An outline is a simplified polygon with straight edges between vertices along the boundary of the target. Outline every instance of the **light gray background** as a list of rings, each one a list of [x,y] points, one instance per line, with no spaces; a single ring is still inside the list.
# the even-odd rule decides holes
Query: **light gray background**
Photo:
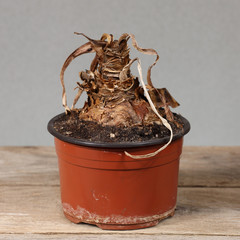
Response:
[[[240,1],[236,0],[175,0],[151,0],[147,1],[143,0],[79,0],[45,0],[39,1],[35,0],[9,1],[0,0],[0,94],[1,98],[0,105],[1,114],[0,121],[0,145],[53,145],[53,138],[46,130],[47,123],[50,118],[64,110],[61,105],[61,88],[59,77],[61,67],[67,56],[86,41],[83,37],[74,35],[74,31],[83,32],[93,38],[99,39],[104,32],[114,34],[117,38],[124,32],[135,34],[137,41],[141,47],[154,48],[160,53],[160,60],[152,72],[152,79],[156,87],[166,87],[182,105],[175,111],[188,118],[192,126],[191,132],[185,137],[185,145],[240,145],[239,131],[240,49]],[[67,70],[65,77],[70,105],[74,94],[73,89],[78,78],[78,72],[89,67],[90,61],[93,55],[89,54],[76,59]],[[141,57],[145,75],[148,67],[155,59],[151,56],[144,56],[133,51],[132,57],[137,56]],[[136,65],[133,65],[133,73],[137,75]]]

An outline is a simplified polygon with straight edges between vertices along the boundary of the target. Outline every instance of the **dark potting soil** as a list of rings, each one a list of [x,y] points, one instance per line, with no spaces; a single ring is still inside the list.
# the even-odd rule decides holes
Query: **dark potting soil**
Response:
[[[76,113],[72,112],[71,114],[61,116],[58,120],[54,122],[54,129],[63,135],[74,138],[84,140],[95,142],[139,142],[146,141],[152,139],[156,139],[165,137],[170,135],[170,131],[163,125],[159,125],[155,123],[151,125],[145,126],[122,127],[110,126],[103,126],[95,122],[88,121],[84,121],[79,119]],[[170,122],[174,134],[183,131],[183,127],[184,125],[179,114],[174,114],[174,123]]]

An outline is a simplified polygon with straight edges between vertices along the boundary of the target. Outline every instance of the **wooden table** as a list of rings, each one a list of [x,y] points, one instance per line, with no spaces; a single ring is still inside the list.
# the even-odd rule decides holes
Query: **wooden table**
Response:
[[[240,147],[184,147],[180,168],[177,210],[174,217],[165,220],[155,227],[140,230],[124,231],[105,231],[93,226],[85,224],[74,224],[68,221],[64,216],[61,209],[57,158],[53,147],[0,147],[0,239],[65,239],[69,240],[94,239],[104,239],[108,240],[123,239],[164,239],[168,240],[185,239],[240,239]]]

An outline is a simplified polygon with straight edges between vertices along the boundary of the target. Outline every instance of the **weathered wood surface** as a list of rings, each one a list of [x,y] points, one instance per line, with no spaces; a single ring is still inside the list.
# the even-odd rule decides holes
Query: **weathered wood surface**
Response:
[[[0,177],[0,185],[14,185],[12,186],[23,185],[59,185],[57,158],[55,151],[53,147],[0,147],[0,169],[2,169]]]
[[[183,153],[181,161],[177,209],[174,217],[163,221],[155,227],[140,230],[128,231],[104,231],[94,226],[83,224],[74,224],[65,219],[61,210],[57,160],[53,147],[0,147],[0,239],[106,239],[173,239],[194,239],[198,240],[205,239],[240,239],[240,147],[185,147]]]
[[[240,187],[240,145],[235,147],[184,147],[183,152],[180,163],[180,167],[179,186],[187,186],[220,187]]]
[[[0,235],[0,239],[3,240],[11,240],[15,239],[20,240],[55,240],[110,240],[137,240],[141,239],[146,240],[144,239],[151,240],[239,240],[239,236],[201,236],[185,235],[181,236],[177,235],[158,235],[138,234],[132,233],[134,234],[124,234],[124,236],[120,234],[80,234],[51,234],[47,235],[39,234],[4,234]]]
[[[228,235],[240,235],[240,211],[239,207],[240,189],[232,188],[179,188],[178,203],[175,216],[164,221],[155,227],[141,230],[135,230],[134,233],[157,234],[183,234]],[[59,187],[57,186],[10,186],[12,187],[2,186],[0,192],[1,199],[0,204],[1,213],[0,214],[0,233],[90,233],[101,233],[105,232],[96,227],[85,224],[76,225],[71,223],[64,217],[61,209]],[[113,233],[111,230],[106,232]],[[120,233],[129,233],[127,231]]]

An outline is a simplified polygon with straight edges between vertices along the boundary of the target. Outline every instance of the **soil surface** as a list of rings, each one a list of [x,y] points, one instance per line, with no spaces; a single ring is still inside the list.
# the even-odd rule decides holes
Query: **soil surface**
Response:
[[[54,123],[54,129],[63,135],[74,138],[84,140],[95,142],[140,142],[152,139],[156,139],[165,137],[170,135],[170,131],[163,125],[159,125],[155,123],[153,125],[145,126],[134,126],[130,128],[128,127],[103,126],[95,122],[88,121],[84,121],[79,119],[77,114],[73,112],[68,115],[64,115],[56,121]],[[174,122],[170,124],[173,130],[173,134],[183,131],[183,127],[184,125],[179,114],[174,114]]]

